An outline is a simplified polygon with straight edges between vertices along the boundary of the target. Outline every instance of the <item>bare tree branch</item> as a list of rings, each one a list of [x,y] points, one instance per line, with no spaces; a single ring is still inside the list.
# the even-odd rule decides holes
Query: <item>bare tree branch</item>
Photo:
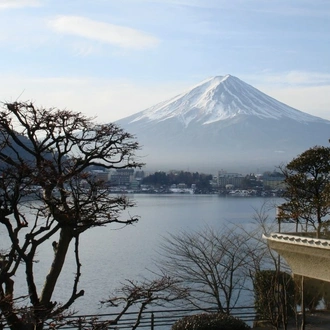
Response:
[[[170,276],[179,280],[183,285],[189,289],[189,295],[186,299],[195,307],[202,309],[213,307],[217,308],[221,312],[229,314],[231,310],[237,302],[240,292],[244,287],[246,275],[245,271],[250,265],[250,251],[248,244],[250,237],[242,232],[229,228],[219,231],[207,227],[202,230],[194,232],[182,232],[178,234],[171,234],[165,238],[161,248],[161,260],[157,263],[162,271]]]
[[[105,170],[121,168],[135,168],[144,165],[135,159],[135,152],[140,148],[134,137],[114,124],[101,125],[94,123],[92,118],[88,118],[79,113],[54,108],[46,109],[27,102],[6,103],[0,114],[0,224],[6,232],[9,240],[5,255],[0,255],[0,310],[12,329],[32,328],[41,329],[48,318],[60,317],[85,291],[79,289],[79,283],[81,267],[79,256],[79,235],[92,228],[113,223],[132,224],[139,220],[137,216],[121,219],[121,211],[135,204],[123,196],[112,197],[108,192],[104,182],[96,179],[91,170],[96,166]],[[76,275],[73,280],[73,289],[66,302],[53,302],[52,297],[72,241],[75,242]],[[37,289],[35,275],[36,257],[40,248],[53,241],[54,254],[41,293]],[[15,276],[19,268],[24,268],[28,290],[27,294],[28,300],[26,307],[18,309],[14,303]],[[26,213],[35,215],[33,220],[27,220]],[[55,235],[60,235],[56,241],[50,239]]]

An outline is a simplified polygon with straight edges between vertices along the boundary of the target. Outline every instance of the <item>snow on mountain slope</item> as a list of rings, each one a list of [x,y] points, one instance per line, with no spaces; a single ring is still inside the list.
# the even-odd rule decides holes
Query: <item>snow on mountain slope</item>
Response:
[[[327,145],[330,137],[330,121],[304,113],[286,105],[270,97],[235,77],[228,75],[222,77],[218,76],[204,81],[186,92],[143,111],[117,121],[122,128],[135,135],[142,148],[140,155],[149,168],[158,169],[181,168],[188,168],[198,170],[217,170],[221,168],[233,169],[244,166],[254,169],[264,166],[276,166],[291,159],[307,149],[316,145]]]
[[[233,118],[239,115],[249,115],[261,118],[277,119],[284,118],[289,118],[299,122],[316,122],[323,121],[323,119],[302,112],[286,105],[274,99],[235,77],[230,75],[218,76],[206,80],[195,86],[186,92],[179,95],[171,99],[160,103],[130,117],[132,122],[144,120],[149,121],[163,121],[172,118],[176,118],[186,127],[192,122],[197,122],[205,125],[219,121]]]

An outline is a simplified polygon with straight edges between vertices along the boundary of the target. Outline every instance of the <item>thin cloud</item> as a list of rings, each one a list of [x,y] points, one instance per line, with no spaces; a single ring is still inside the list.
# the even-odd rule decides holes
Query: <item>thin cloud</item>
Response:
[[[41,2],[37,0],[0,0],[0,10],[15,8],[34,7],[41,6]]]
[[[165,4],[170,5],[185,6],[189,7],[204,8],[211,8],[215,6],[209,3],[205,3],[205,1],[204,0],[200,1],[202,0],[148,0],[148,2],[153,3]]]
[[[154,3],[166,5],[170,5],[195,8],[210,9],[216,9],[231,10],[247,12],[251,12],[267,14],[273,14],[282,16],[286,16],[317,17],[329,17],[329,12],[325,8],[325,6],[329,5],[324,2],[308,1],[295,0],[288,3],[284,1],[283,3],[260,0],[242,1],[232,1],[232,2],[225,0],[207,0],[209,1],[201,0],[143,0],[150,3]],[[138,2],[141,0],[134,0]]]
[[[267,86],[255,86],[267,94],[284,103],[297,109],[311,114],[322,118],[330,120],[329,110],[330,108],[330,98],[327,96],[330,95],[330,85],[320,86],[299,86],[291,87]]]
[[[326,85],[324,84],[330,85],[330,74],[318,72],[298,71],[291,71],[283,73],[275,74],[270,74],[265,76],[264,79],[265,82],[274,84],[291,85]]]
[[[98,122],[105,122],[114,121],[136,113],[152,106],[160,102],[169,99],[188,88],[184,83],[177,82],[161,83],[147,83],[135,82],[124,79],[103,79],[95,77],[55,76],[49,77],[17,75],[10,74],[0,76],[0,89],[2,94],[1,101],[5,102],[24,101],[31,101],[43,107],[49,107],[64,108],[81,112],[90,117],[97,116]]]
[[[264,1],[260,2],[260,6],[257,5],[259,1],[256,1],[256,6],[251,7],[250,10],[259,13],[270,14],[275,14],[281,16],[291,16],[298,17],[296,16],[305,17],[329,17],[329,11],[325,8],[327,8],[328,4],[324,2],[317,2],[314,0],[310,1],[301,2],[303,1],[283,2],[282,4],[269,2],[270,3],[265,3]],[[247,7],[246,10],[249,10]]]
[[[128,27],[95,21],[88,18],[77,16],[59,16],[49,22],[49,26],[54,30],[60,33],[74,35],[108,44],[114,45],[122,48],[139,49],[151,48],[157,46],[160,41],[156,38],[140,31]]]
[[[269,95],[282,102],[299,110],[330,120],[329,110],[330,108],[330,74],[321,72],[305,71],[292,71],[275,73],[266,69],[264,72],[257,75],[245,76],[245,81]]]

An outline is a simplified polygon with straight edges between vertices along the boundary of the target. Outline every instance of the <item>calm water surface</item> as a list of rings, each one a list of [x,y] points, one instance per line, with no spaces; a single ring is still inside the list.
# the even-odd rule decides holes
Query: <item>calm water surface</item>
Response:
[[[153,262],[157,257],[157,249],[163,237],[170,233],[176,233],[183,230],[188,231],[210,226],[218,228],[226,224],[243,225],[247,227],[253,226],[253,216],[256,210],[261,208],[263,204],[274,205],[282,203],[280,199],[275,199],[234,197],[228,198],[211,195],[138,195],[131,196],[136,201],[137,206],[128,210],[129,214],[139,216],[140,220],[137,224],[122,228],[117,225],[92,229],[84,234],[80,239],[82,272],[80,283],[80,289],[85,289],[85,296],[78,299],[74,307],[81,314],[85,313],[89,314],[111,312],[111,310],[100,309],[99,300],[104,299],[127,279],[137,279],[150,276],[148,270],[153,268]],[[70,294],[75,274],[75,266],[74,259],[70,256],[61,276],[59,284],[54,296],[54,300],[61,301]],[[36,265],[36,270],[41,280],[46,274],[53,254],[50,240],[49,246],[43,249],[38,256],[40,261]],[[275,208],[269,211],[270,217],[275,218]],[[24,293],[24,280],[21,284],[21,289]],[[23,275],[17,275],[17,280]]]

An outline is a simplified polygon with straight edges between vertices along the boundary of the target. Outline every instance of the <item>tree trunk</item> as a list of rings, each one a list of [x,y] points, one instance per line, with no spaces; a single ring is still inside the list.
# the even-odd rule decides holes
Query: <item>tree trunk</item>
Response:
[[[54,252],[54,258],[48,275],[47,275],[40,299],[39,304],[32,306],[35,308],[31,312],[29,319],[18,318],[15,314],[5,316],[10,329],[13,330],[42,330],[44,327],[44,320],[47,319],[47,315],[53,307],[51,301],[52,295],[63,266],[70,243],[73,237],[72,229],[67,226],[61,229],[60,234],[59,241]],[[8,311],[9,314],[14,313],[13,311]]]
[[[305,312],[304,291],[304,276],[302,276],[301,279],[301,311],[302,315],[301,326],[300,330],[305,330],[305,320],[306,316]]]
[[[321,230],[322,224],[320,221],[317,226],[317,231],[316,236],[317,234],[316,238],[320,238],[321,234]]]
[[[71,241],[73,237],[72,229],[68,226],[64,226],[61,230],[58,244],[56,244],[55,254],[54,259],[52,264],[48,275],[47,275],[45,283],[41,294],[40,301],[41,306],[46,308],[49,306],[54,289],[55,289],[56,283],[60,274],[65,261],[66,255]]]

